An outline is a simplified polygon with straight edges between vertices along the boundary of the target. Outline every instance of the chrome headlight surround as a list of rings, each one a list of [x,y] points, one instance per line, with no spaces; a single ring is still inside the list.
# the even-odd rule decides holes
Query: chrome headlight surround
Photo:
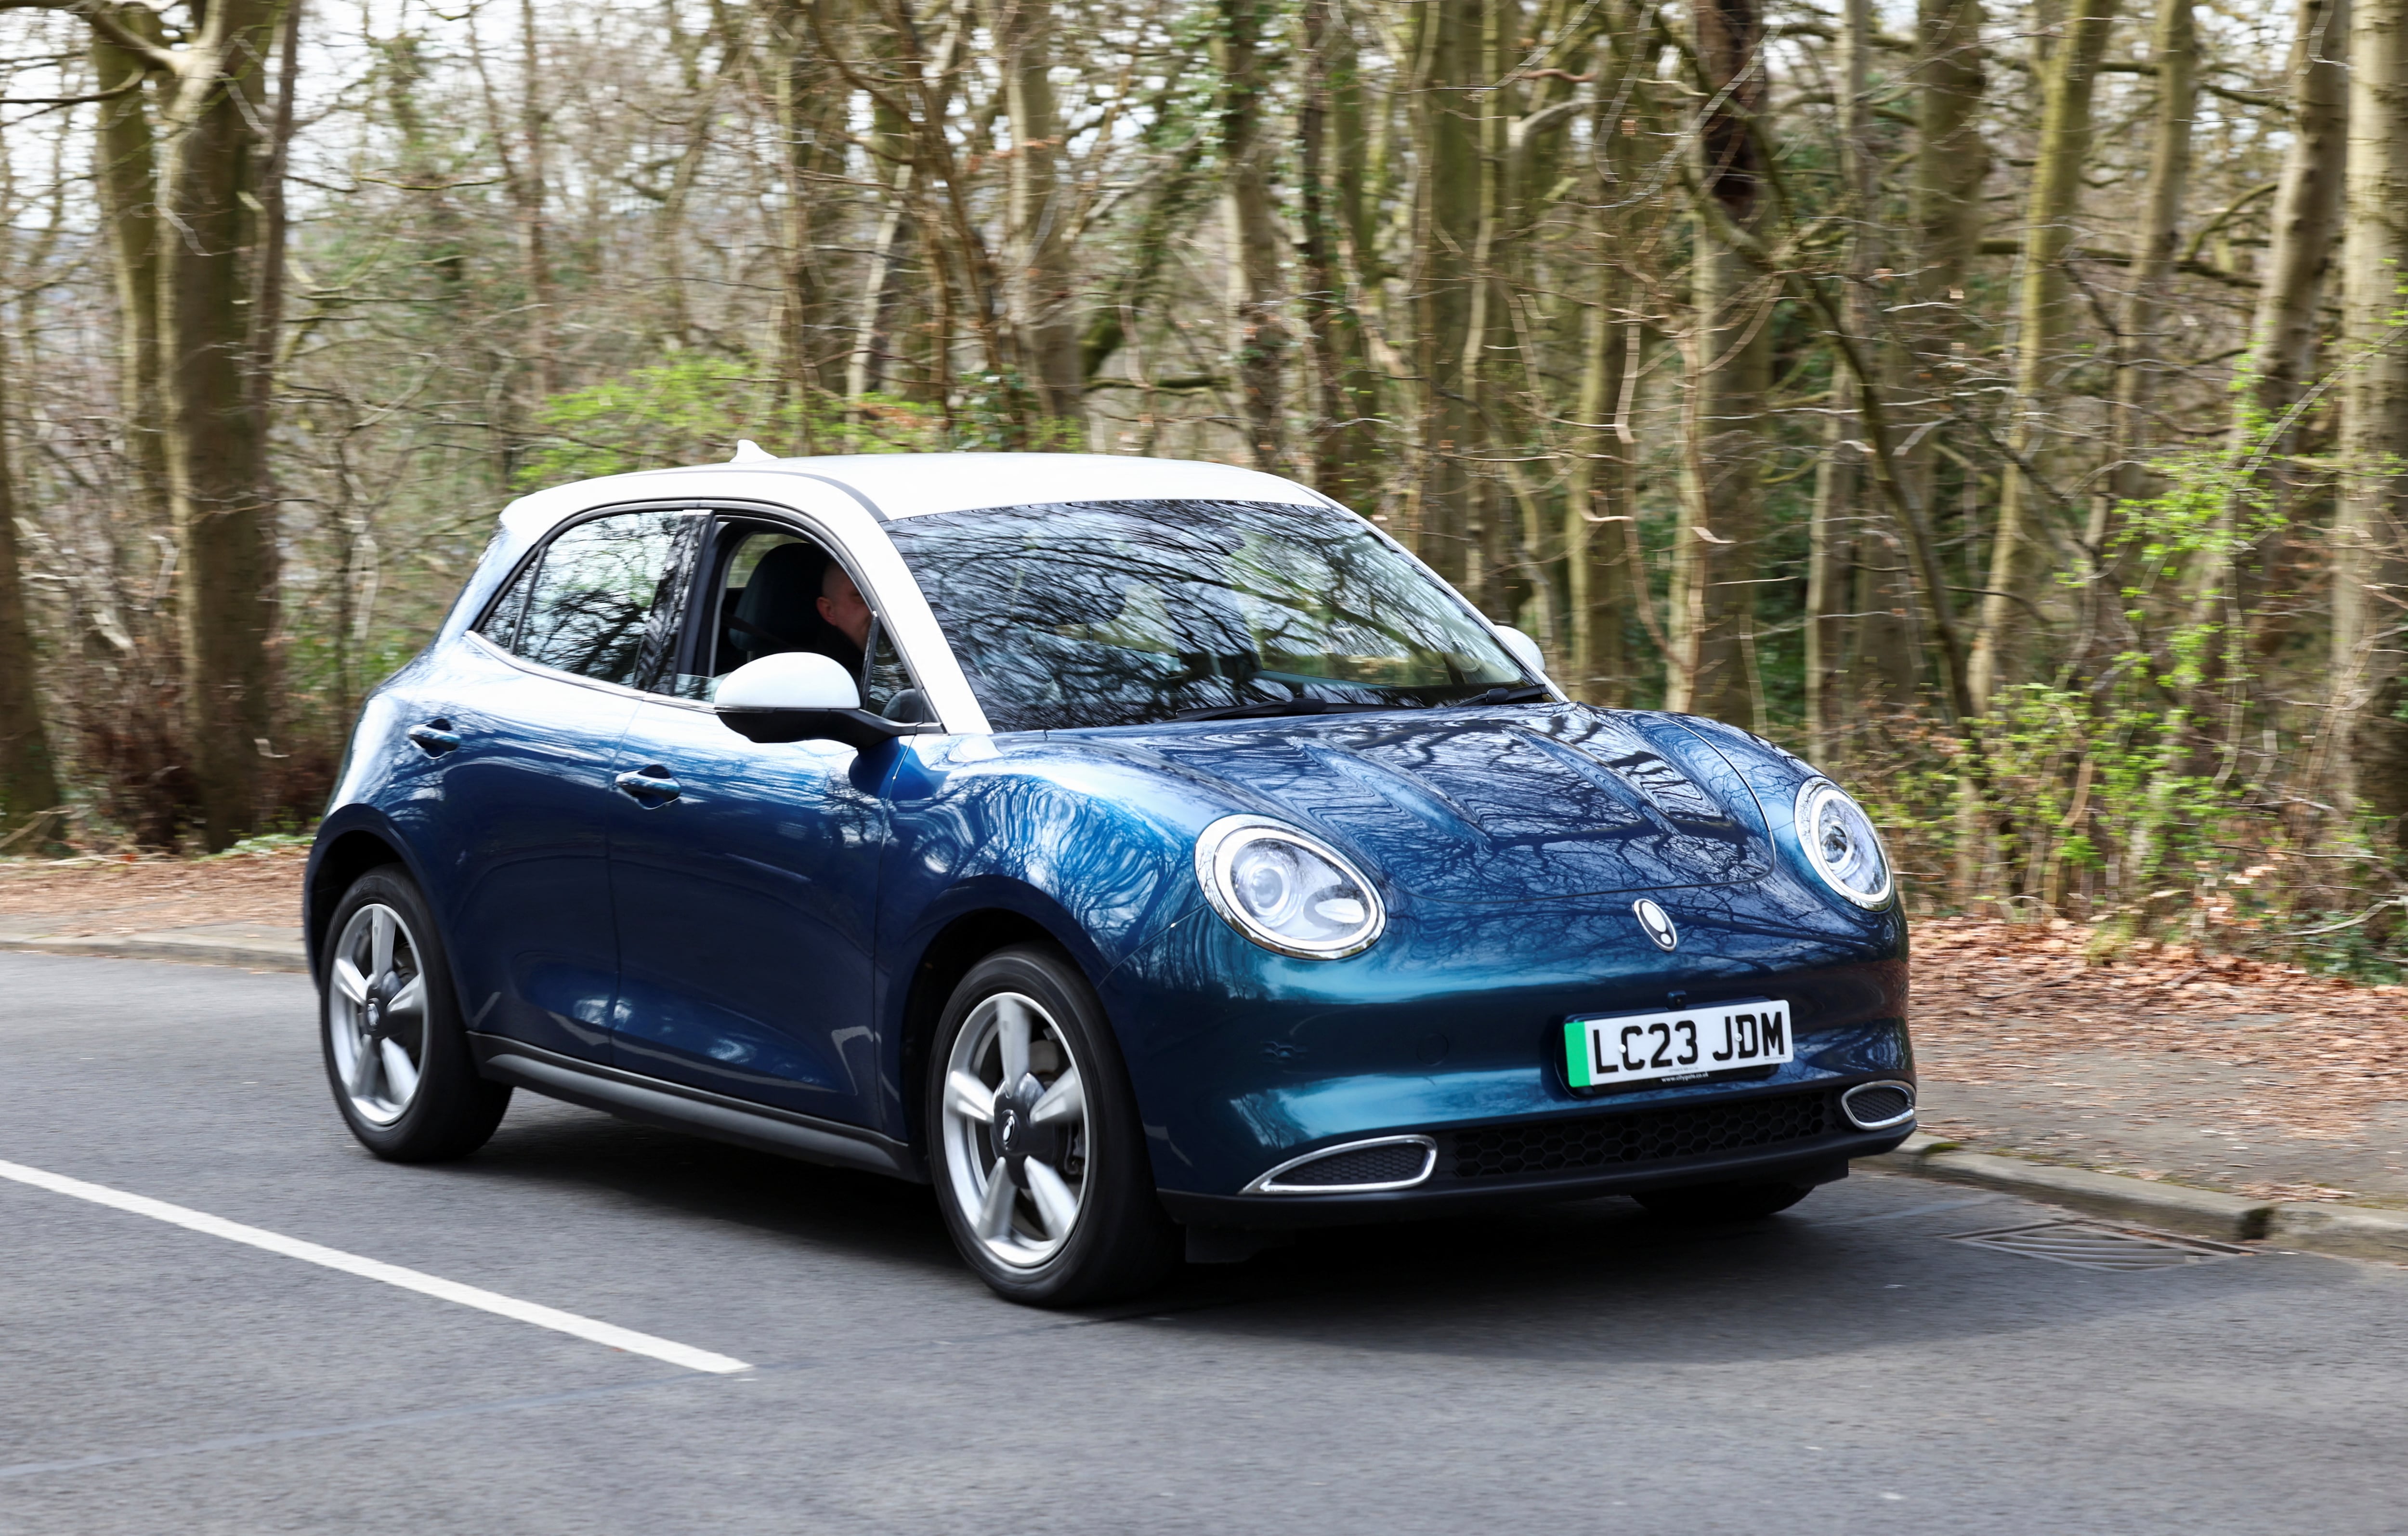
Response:
[[[1283,822],[1261,816],[1231,815],[1211,824],[1197,839],[1195,854],[1196,877],[1209,903],[1234,929],[1260,947],[1300,959],[1336,959],[1357,954],[1375,944],[1384,930],[1385,907],[1370,880],[1353,862],[1324,842]],[[1280,931],[1264,919],[1240,885],[1240,861],[1252,850],[1263,849],[1305,875],[1316,862],[1351,888],[1334,897],[1326,893],[1315,899],[1315,919],[1332,932],[1317,937]],[[1354,900],[1362,908],[1358,920],[1349,923],[1318,910],[1332,900]]]
[[[1856,802],[1830,780],[1818,778],[1800,785],[1796,800],[1795,827],[1805,859],[1830,889],[1853,904],[1871,911],[1888,905],[1895,893],[1895,878],[1886,850],[1876,826]],[[1824,835],[1829,820],[1837,823],[1829,828],[1868,853],[1879,876],[1878,885],[1868,891],[1850,884],[1834,860]]]

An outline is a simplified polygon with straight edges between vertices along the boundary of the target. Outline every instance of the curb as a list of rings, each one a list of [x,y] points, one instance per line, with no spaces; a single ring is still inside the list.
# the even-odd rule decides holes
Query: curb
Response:
[[[179,938],[169,933],[117,939],[74,937],[0,939],[0,951],[93,957],[197,963],[281,972],[308,973],[308,962],[299,945],[254,944]]]
[[[1917,1131],[1895,1151],[1861,1160],[1874,1168],[1913,1176],[1981,1186],[2085,1213],[2228,1242],[2274,1240],[2290,1248],[2408,1265],[2408,1212],[2325,1202],[2275,1202],[2019,1158],[1968,1152],[1943,1139]]]

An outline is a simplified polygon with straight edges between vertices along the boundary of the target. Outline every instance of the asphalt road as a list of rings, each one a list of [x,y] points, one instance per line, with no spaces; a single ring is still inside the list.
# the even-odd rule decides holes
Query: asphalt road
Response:
[[[2408,1522],[2408,1270],[2278,1253],[2131,1274],[2077,1269],[1948,1240],[2047,1215],[2007,1198],[1862,1173],[1756,1227],[1670,1230],[1619,1199],[1488,1220],[1326,1234],[1240,1267],[1196,1270],[1150,1302],[1077,1316],[1027,1312],[994,1299],[953,1257],[926,1191],[723,1148],[522,1096],[483,1154],[441,1169],[390,1168],[356,1148],[326,1098],[302,979],[160,964],[0,954],[0,1160],[130,1192],[752,1362],[742,1373],[707,1374],[9,1180],[0,1180],[0,1532],[2400,1532]]]

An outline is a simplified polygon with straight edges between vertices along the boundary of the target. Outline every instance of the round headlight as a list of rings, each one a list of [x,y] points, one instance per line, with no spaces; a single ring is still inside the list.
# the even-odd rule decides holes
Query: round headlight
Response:
[[[1358,953],[1376,941],[1384,926],[1384,911],[1370,883],[1335,850],[1282,823],[1255,817],[1231,816],[1211,825],[1198,840],[1196,855],[1198,883],[1215,911],[1252,941],[1276,952],[1303,958],[1336,958]]]
[[[1888,902],[1892,893],[1892,875],[1879,834],[1859,806],[1835,784],[1827,780],[1813,780],[1800,788],[1796,804],[1796,829],[1808,860],[1826,883],[1849,901],[1867,908],[1877,908]]]

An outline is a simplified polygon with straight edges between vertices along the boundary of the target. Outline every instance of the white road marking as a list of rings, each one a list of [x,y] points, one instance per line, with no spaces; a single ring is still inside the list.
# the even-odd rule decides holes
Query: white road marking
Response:
[[[0,1159],[0,1178],[150,1218],[364,1278],[367,1278],[698,1371],[728,1373],[752,1369],[747,1362],[395,1265],[374,1260],[169,1203]]]

